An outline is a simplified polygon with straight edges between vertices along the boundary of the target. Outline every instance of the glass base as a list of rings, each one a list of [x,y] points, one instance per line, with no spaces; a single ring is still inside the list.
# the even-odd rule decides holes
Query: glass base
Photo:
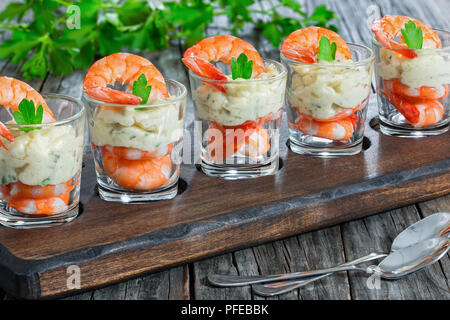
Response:
[[[279,158],[277,157],[268,163],[263,165],[256,164],[240,165],[233,165],[221,164],[221,165],[210,163],[202,159],[200,166],[202,171],[207,175],[213,177],[219,178],[227,180],[237,180],[255,178],[274,174],[278,171],[279,167]]]
[[[178,191],[178,181],[176,181],[170,186],[164,189],[160,190],[146,192],[137,190],[136,191],[130,190],[126,191],[122,190],[118,190],[106,185],[99,180],[97,187],[99,194],[100,198],[106,201],[112,202],[116,202],[124,204],[141,204],[153,201],[173,199],[177,195]]]
[[[380,116],[380,130],[383,134],[391,136],[401,137],[408,138],[419,138],[423,137],[441,135],[449,130],[449,123],[448,121],[440,126],[426,129],[427,128],[421,129],[410,127],[411,128],[405,127],[401,127],[392,125],[387,122],[382,120]]]
[[[289,146],[291,150],[295,153],[299,154],[319,157],[324,158],[329,158],[355,155],[361,152],[363,145],[363,141],[362,139],[352,144],[339,146],[335,145],[330,145],[330,147],[324,146],[314,146],[307,144],[302,143],[295,140],[291,137],[289,142]],[[318,139],[325,140],[320,138]]]
[[[21,214],[15,210],[6,206],[0,208],[0,224],[7,227],[18,229],[27,229],[42,228],[56,226],[67,223],[73,220],[78,216],[79,212],[79,203],[72,208],[62,213],[55,215],[48,216],[32,215],[27,215]]]

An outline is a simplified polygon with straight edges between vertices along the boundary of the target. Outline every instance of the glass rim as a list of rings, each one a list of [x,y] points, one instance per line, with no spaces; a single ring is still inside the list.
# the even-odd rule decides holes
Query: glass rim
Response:
[[[438,48],[431,48],[413,49],[409,49],[412,50],[415,52],[425,52],[443,50],[450,50],[450,44],[446,46]],[[386,47],[379,42],[376,38],[372,31],[372,38],[371,36],[372,44],[378,45],[376,46],[380,47]],[[431,28],[432,30],[447,34],[450,38],[450,31],[445,30],[437,28]],[[397,47],[392,48],[393,49],[401,49],[403,48]],[[389,49],[391,49],[390,48],[386,48]]]
[[[49,98],[55,98],[69,101],[79,106],[80,110],[76,113],[64,119],[56,121],[37,124],[22,125],[14,123],[3,123],[9,129],[32,128],[37,128],[57,126],[66,124],[79,119],[83,116],[85,112],[85,108],[83,104],[79,99],[66,95],[62,94],[50,93],[41,94],[44,99],[48,97]]]
[[[182,92],[178,95],[172,98],[172,97],[166,100],[156,102],[149,104],[130,105],[126,104],[120,104],[110,103],[95,99],[90,96],[83,91],[82,93],[82,97],[90,102],[91,102],[111,107],[144,108],[155,108],[170,104],[178,101],[184,99],[187,95],[187,90],[185,86],[181,83],[173,79],[168,79],[164,81],[167,83],[173,83],[177,86],[182,87]]]
[[[363,66],[371,63],[375,59],[375,55],[373,50],[366,46],[361,44],[351,43],[353,42],[347,42],[348,47],[357,47],[362,48],[369,52],[370,54],[368,57],[360,61],[346,60],[344,61],[350,61],[354,63],[350,64],[347,64],[338,62],[336,63],[325,64],[321,64],[318,66],[325,68],[330,67],[354,67]],[[300,65],[310,65],[308,66],[315,65],[315,64],[306,63],[298,61],[293,60],[288,58],[280,51],[280,56],[281,60],[285,60],[291,64]]]
[[[283,78],[287,73],[286,67],[282,64],[279,62],[272,59],[264,58],[262,58],[264,63],[265,62],[269,62],[278,66],[281,68],[281,72],[274,76],[269,78],[259,79],[255,79],[229,80],[219,80],[206,78],[199,76],[194,73],[189,69],[188,68],[189,73],[189,77],[191,77],[202,81],[214,83],[229,84],[245,84],[252,83],[265,82],[277,80]]]

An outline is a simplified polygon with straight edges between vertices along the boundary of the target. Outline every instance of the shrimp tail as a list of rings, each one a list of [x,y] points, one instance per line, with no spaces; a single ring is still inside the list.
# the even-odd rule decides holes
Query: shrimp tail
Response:
[[[183,58],[182,59],[183,63],[198,76],[205,78],[217,80],[222,80],[226,81],[227,77],[217,68],[213,65],[204,59],[193,56],[188,56]]]
[[[217,68],[213,65],[204,59],[192,56],[182,58],[183,63],[195,74],[201,77],[216,80],[224,81],[228,80],[226,76]],[[213,86],[221,92],[226,93],[225,88],[219,83],[209,82],[207,83]]]
[[[285,45],[282,49],[283,54],[288,58],[292,60],[310,64],[317,62],[317,57],[313,49],[307,48],[294,48],[291,46]]]
[[[108,87],[96,87],[92,88],[84,88],[85,93],[91,97],[104,102],[109,103],[119,104],[136,105],[140,104],[143,100],[141,98],[130,93],[114,90]]]
[[[0,136],[11,142],[15,141],[14,140],[14,137],[10,131],[8,130],[4,124],[0,122]],[[8,150],[7,148],[1,140],[0,141],[0,146],[7,150]]]

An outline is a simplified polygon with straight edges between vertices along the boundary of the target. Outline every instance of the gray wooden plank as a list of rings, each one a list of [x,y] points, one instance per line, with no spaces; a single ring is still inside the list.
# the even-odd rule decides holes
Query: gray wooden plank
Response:
[[[210,274],[226,274],[239,275],[238,270],[233,261],[233,254],[229,253],[223,255],[197,262],[192,265],[193,271],[194,290],[193,295],[194,299],[199,300],[209,299],[220,300],[228,300],[232,299],[239,300],[247,300],[251,299],[252,295],[249,287],[223,288],[217,288],[212,286],[208,283],[207,276]]]
[[[304,252],[304,256],[307,263],[307,268],[300,266],[292,269],[296,270],[306,270],[319,269],[339,265],[346,261],[344,246],[341,235],[341,226],[335,226],[313,232],[297,236],[300,245]],[[341,273],[331,277],[327,277],[299,289],[299,294],[302,299],[309,300],[349,300],[351,297],[349,279],[347,273]],[[294,262],[298,262],[299,253],[293,256]]]
[[[169,300],[167,299],[180,300],[186,299],[189,297],[189,293],[186,279],[188,271],[187,265],[185,265],[157,273],[123,282],[93,291],[91,300]],[[89,293],[85,293],[85,295],[80,298],[89,297]]]
[[[344,263],[344,253],[339,226],[321,230],[258,246],[194,263],[195,285],[195,299],[264,299],[251,294],[250,287],[228,288],[217,288],[210,285],[206,279],[209,274],[215,273],[245,275],[254,275],[290,272],[328,267]],[[350,299],[350,289],[346,273],[342,273],[332,277],[323,279],[303,288],[270,299],[296,300],[300,299],[305,300],[318,299],[322,300],[337,299]]]
[[[427,1],[409,0],[400,1],[378,0],[376,2],[382,10],[382,15],[390,14],[399,15],[403,15],[418,19],[434,28],[441,28],[447,30],[449,30],[450,25],[446,14],[450,9],[450,5],[449,1],[439,1],[431,0]]]

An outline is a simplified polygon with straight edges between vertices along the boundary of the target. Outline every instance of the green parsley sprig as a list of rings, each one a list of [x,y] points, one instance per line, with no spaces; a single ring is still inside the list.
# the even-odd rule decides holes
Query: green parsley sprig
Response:
[[[253,68],[253,61],[251,60],[249,61],[247,57],[244,53],[241,53],[236,61],[235,57],[231,59],[231,65],[232,79],[235,80],[239,78],[246,79],[250,79],[252,74]]]
[[[408,48],[413,49],[422,49],[423,43],[423,32],[421,28],[422,27],[417,26],[417,28],[414,22],[410,20],[409,22],[405,24],[404,28],[400,29],[403,36],[403,38]]]
[[[310,25],[315,25],[337,30],[331,23],[337,16],[324,5],[318,6],[309,16],[296,0],[281,0],[279,4],[267,8],[266,3],[261,0],[170,0],[158,5],[146,0],[27,0],[21,1],[13,0],[0,14],[0,32],[11,32],[11,37],[0,45],[0,60],[11,59],[12,63],[22,64],[21,70],[25,79],[44,78],[49,71],[57,76],[72,73],[74,69],[89,67],[98,55],[103,56],[125,50],[158,50],[168,47],[171,40],[181,39],[188,47],[205,37],[205,30],[213,21],[215,16],[227,16],[232,34],[239,35],[246,25],[253,25],[262,30],[263,35],[276,47],[281,43],[282,39],[294,30]],[[79,8],[80,15],[75,11],[68,10],[72,4]],[[79,29],[76,23],[69,24],[75,28],[69,28],[67,22],[77,22],[79,18]],[[25,17],[31,17],[31,21],[23,21]]]
[[[319,42],[319,46],[318,59],[331,62],[335,60],[337,47],[336,43],[334,42],[330,44],[330,40],[326,37],[322,36]]]
[[[43,108],[40,104],[36,109],[34,102],[30,100],[23,99],[20,103],[18,109],[20,110],[14,112],[13,115],[15,122],[20,125],[26,125],[41,124],[43,117]],[[34,128],[32,127],[19,128],[24,132],[40,129],[39,127]]]
[[[147,103],[152,87],[153,86],[147,86],[147,80],[145,75],[141,74],[137,80],[133,83],[132,91],[133,95],[135,95],[141,98],[142,99],[141,104],[142,105]]]

